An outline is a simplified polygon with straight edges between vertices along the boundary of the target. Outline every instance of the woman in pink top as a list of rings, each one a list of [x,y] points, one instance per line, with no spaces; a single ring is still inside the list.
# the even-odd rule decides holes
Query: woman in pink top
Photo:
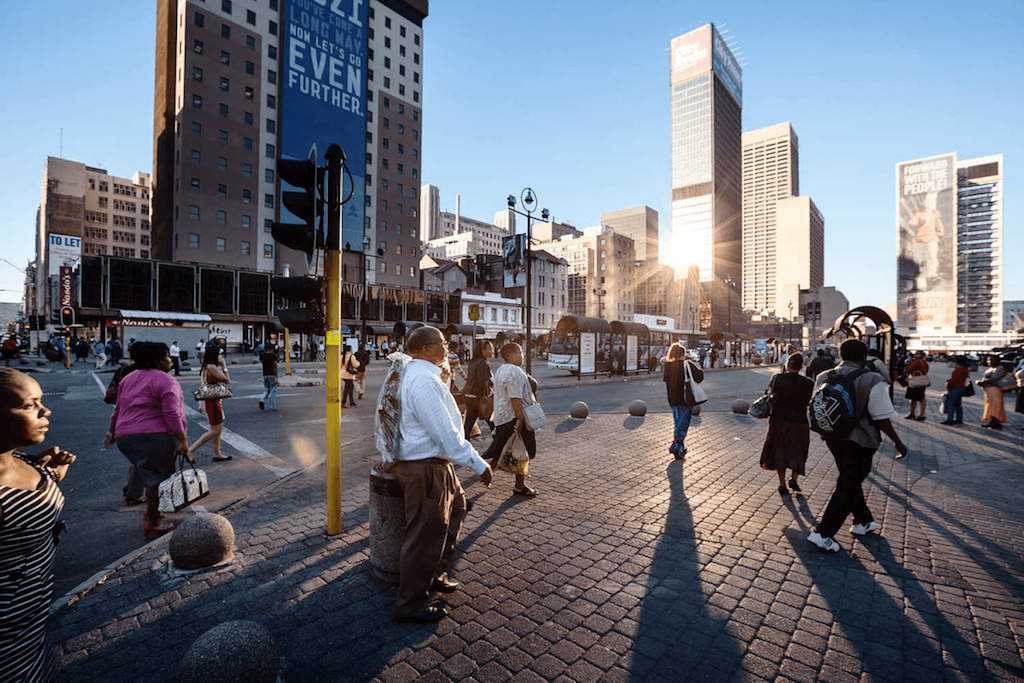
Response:
[[[155,342],[136,342],[133,348],[137,370],[125,377],[119,385],[117,399],[104,444],[107,448],[116,441],[118,448],[136,468],[145,488],[146,518],[144,529],[147,535],[159,535],[174,529],[171,522],[164,523],[158,509],[159,497],[158,490],[159,484],[173,474],[178,453],[187,455],[188,448],[183,398],[179,384],[168,373],[173,366],[167,345]]]

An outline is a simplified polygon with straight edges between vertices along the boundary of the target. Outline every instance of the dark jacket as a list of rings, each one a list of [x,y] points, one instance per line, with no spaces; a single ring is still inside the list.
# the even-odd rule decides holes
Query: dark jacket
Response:
[[[807,407],[810,401],[814,384],[812,380],[797,373],[785,372],[774,376],[772,382],[772,389],[775,399],[770,420],[808,424]]]
[[[480,356],[471,359],[468,366],[467,377],[463,389],[463,394],[479,397],[483,397],[490,394],[491,379],[492,374],[486,359]]]
[[[691,361],[682,359],[673,361],[664,361],[663,377],[667,387],[667,396],[670,406],[691,406],[696,404],[686,390],[686,380],[685,365],[688,364],[692,378],[696,383],[701,383],[705,377],[701,368]]]

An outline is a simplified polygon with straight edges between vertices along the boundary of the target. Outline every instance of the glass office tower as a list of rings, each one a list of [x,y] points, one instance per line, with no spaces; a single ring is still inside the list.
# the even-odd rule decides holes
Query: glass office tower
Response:
[[[742,71],[722,37],[711,23],[672,40],[670,45],[672,202],[670,253],[667,260],[682,271],[689,263],[697,266],[708,304],[701,313],[702,328],[721,331],[732,331],[733,321],[740,306],[742,167],[741,139]]]

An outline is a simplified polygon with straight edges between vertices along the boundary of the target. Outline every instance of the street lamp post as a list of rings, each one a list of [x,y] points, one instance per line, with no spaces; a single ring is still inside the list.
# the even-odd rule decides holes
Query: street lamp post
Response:
[[[602,302],[601,300],[603,296],[606,296],[607,292],[601,288],[597,288],[591,291],[597,296],[597,317],[603,319],[602,310]]]
[[[532,189],[527,187],[521,192],[521,199],[525,209],[525,213],[516,209],[516,199],[512,194],[507,197],[509,211],[527,218],[527,236],[525,248],[526,274],[526,281],[524,297],[524,312],[526,320],[524,349],[526,372],[530,374],[532,366],[532,265],[532,216],[538,205],[536,196]],[[549,215],[547,208],[541,210],[541,216],[544,221],[548,221]]]

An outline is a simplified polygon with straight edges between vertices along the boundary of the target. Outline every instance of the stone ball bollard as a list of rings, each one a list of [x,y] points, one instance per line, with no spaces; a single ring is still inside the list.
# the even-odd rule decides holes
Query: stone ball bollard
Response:
[[[747,414],[750,406],[750,402],[744,399],[738,398],[733,401],[732,406],[732,412],[736,414]]]
[[[589,411],[589,407],[584,401],[575,401],[570,408],[570,417],[578,419],[584,419],[588,417]]]
[[[640,417],[646,415],[647,410],[647,406],[644,401],[637,399],[630,403],[628,410],[630,415]]]
[[[398,585],[399,576],[399,562],[406,521],[404,493],[395,475],[373,468],[370,473],[369,517],[369,542],[370,558],[369,574],[379,583],[386,586]]]
[[[278,677],[280,665],[277,645],[271,634],[264,626],[251,621],[238,620],[221,623],[207,631],[192,644],[181,661],[178,680],[182,683],[232,683],[238,681],[249,683],[274,683]]]
[[[47,366],[49,361],[44,359],[40,359],[36,361],[36,365],[42,367],[43,367]]]
[[[176,568],[189,570],[210,567],[224,561],[232,555],[235,537],[233,527],[227,519],[219,514],[201,513],[187,519],[178,526],[173,533],[169,546],[169,553]]]
[[[701,412],[702,407],[701,405],[697,405],[693,407],[692,414],[694,416],[699,416]]]

